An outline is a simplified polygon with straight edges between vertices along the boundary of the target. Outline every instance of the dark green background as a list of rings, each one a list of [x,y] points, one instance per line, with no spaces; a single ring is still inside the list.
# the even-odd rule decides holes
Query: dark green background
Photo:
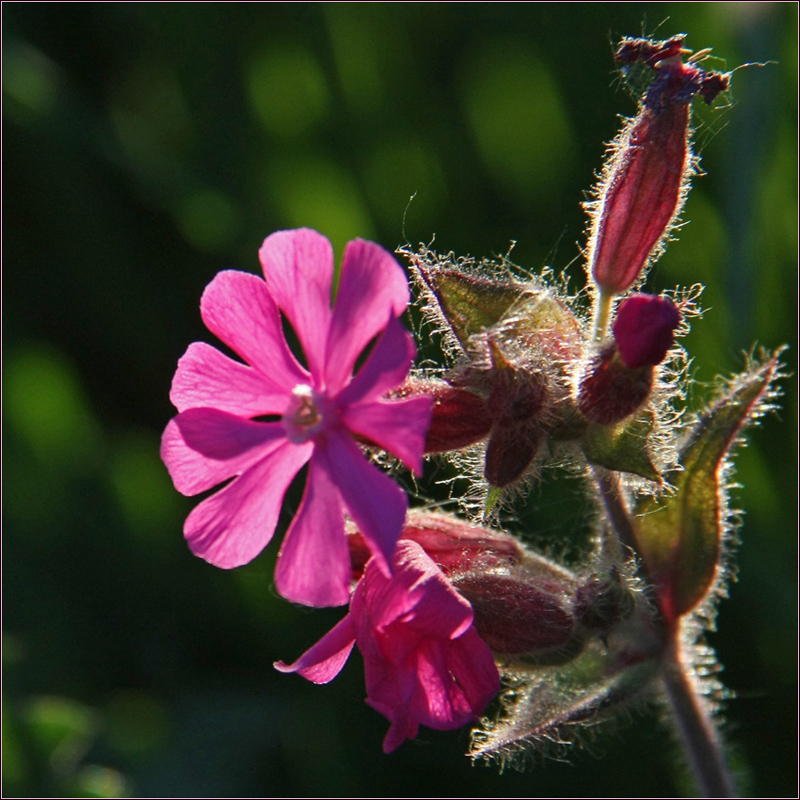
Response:
[[[173,412],[167,394],[177,359],[193,339],[212,341],[197,313],[202,289],[220,268],[258,270],[257,249],[267,233],[306,224],[330,236],[338,252],[356,235],[388,246],[436,239],[436,248],[481,256],[504,253],[515,239],[514,261],[529,269],[569,269],[574,290],[583,284],[578,249],[585,221],[580,207],[619,119],[636,108],[614,73],[610,42],[622,35],[688,33],[690,47],[713,47],[730,68],[752,60],[778,63],[738,71],[719,109],[698,109],[696,140],[706,175],[696,180],[680,237],[650,275],[651,290],[704,282],[707,313],[688,341],[702,392],[717,374],[736,370],[753,341],[773,348],[794,337],[796,310],[797,13],[795,4],[4,4],[3,10],[4,434],[4,790],[23,796],[126,792],[148,796],[670,796],[685,786],[676,781],[669,737],[652,712],[634,713],[610,730],[598,730],[568,764],[546,761],[524,775],[472,767],[464,756],[469,734],[426,731],[388,758],[379,749],[388,723],[365,705],[360,656],[327,688],[273,672],[272,661],[297,657],[341,616],[341,610],[311,612],[280,601],[271,584],[276,547],[234,573],[216,570],[190,554],[181,537],[182,521],[195,502],[176,494],[157,456],[160,433]],[[747,509],[738,577],[711,639],[726,667],[723,679],[738,696],[727,705],[727,730],[746,791],[762,796],[788,796],[796,790],[796,566],[795,393],[792,379],[782,412],[755,431],[739,460],[737,506]],[[568,535],[573,513],[540,495],[550,541]]]

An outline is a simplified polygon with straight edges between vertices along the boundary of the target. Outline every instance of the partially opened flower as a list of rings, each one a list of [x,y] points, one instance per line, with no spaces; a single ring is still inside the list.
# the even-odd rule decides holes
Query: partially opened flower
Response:
[[[491,651],[475,631],[471,606],[449,583],[444,575],[416,542],[401,540],[394,556],[392,577],[386,577],[374,557],[368,562],[362,579],[356,587],[348,615],[324,637],[293,664],[275,663],[281,672],[296,672],[314,683],[327,683],[339,673],[356,642],[364,658],[368,704],[390,720],[391,725],[382,745],[385,753],[393,752],[406,738],[415,738],[420,724],[439,730],[450,730],[474,722],[500,688],[499,675]]]
[[[203,293],[200,310],[206,326],[247,363],[236,362],[205,343],[193,343],[180,360],[170,397],[180,413],[166,427],[160,452],[178,491],[192,496],[233,478],[226,486],[199,504],[188,517],[183,530],[193,552],[216,566],[231,568],[247,563],[261,552],[273,535],[286,490],[301,467],[309,464],[304,496],[283,543],[276,571],[277,590],[289,600],[314,606],[345,604],[349,600],[350,564],[344,530],[344,511],[358,524],[379,564],[386,571],[401,530],[408,502],[400,488],[366,459],[356,440],[382,447],[419,473],[431,402],[421,397],[390,401],[382,396],[404,380],[416,352],[411,337],[399,321],[410,297],[404,273],[393,257],[378,245],[358,239],[347,244],[335,299],[332,305],[334,270],[332,248],[327,239],[310,229],[272,233],[264,242],[259,254],[265,278],[233,270],[219,273]],[[286,343],[282,314],[294,330],[307,362],[301,365]],[[375,345],[354,376],[355,362],[377,335]]]

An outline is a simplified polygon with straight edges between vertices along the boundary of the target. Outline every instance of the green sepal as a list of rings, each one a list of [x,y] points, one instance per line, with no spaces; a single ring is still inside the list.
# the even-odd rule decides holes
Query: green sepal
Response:
[[[620,658],[597,640],[588,645],[578,657],[565,664],[535,668],[512,673],[511,690],[503,698],[500,718],[494,722],[484,721],[483,728],[474,731],[469,755],[475,760],[482,759],[499,761],[502,767],[513,760],[515,755],[529,747],[552,741],[570,742],[570,730],[582,725],[593,725],[614,715],[645,695],[658,673],[659,660],[654,653],[633,662]]]
[[[651,459],[647,444],[655,422],[652,412],[631,418],[611,426],[589,423],[583,435],[581,442],[585,456],[590,463],[611,470],[626,472],[654,481],[659,482],[661,478]]]
[[[423,280],[434,295],[449,326],[462,347],[466,350],[470,349],[469,343],[470,337],[491,328],[497,324],[516,301],[526,293],[526,287],[507,281],[500,281],[478,278],[454,269],[444,269],[430,271],[417,264]]]
[[[679,459],[680,469],[667,476],[674,490],[671,494],[640,500],[635,509],[637,519],[634,531],[638,550],[644,561],[649,579],[656,589],[662,614],[670,621],[676,620],[702,603],[714,584],[719,568],[723,538],[728,522],[725,479],[725,466],[732,446],[744,427],[761,415],[774,395],[773,382],[779,374],[779,350],[766,362],[752,364],[749,370],[732,380],[718,399],[696,420],[680,450]]]

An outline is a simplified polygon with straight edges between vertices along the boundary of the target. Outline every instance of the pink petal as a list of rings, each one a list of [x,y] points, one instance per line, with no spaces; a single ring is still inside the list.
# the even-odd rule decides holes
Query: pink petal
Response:
[[[408,712],[421,724],[439,730],[451,730],[462,726],[474,720],[475,715],[459,685],[449,671],[446,659],[446,644],[428,641],[417,651],[416,674],[418,685]]]
[[[279,312],[263,280],[252,274],[235,271],[224,271],[217,274],[207,287],[201,299],[201,313],[206,326],[221,340],[259,372],[264,382],[271,387],[273,393],[288,392],[299,383],[309,383],[308,374],[297,362],[286,343]]]
[[[351,615],[347,614],[335,627],[291,665],[286,665],[283,661],[275,662],[274,667],[279,671],[286,673],[296,672],[308,680],[316,684],[324,684],[329,682],[338,675],[347,659],[355,642],[355,635]]]
[[[313,444],[296,445],[284,440],[279,446],[228,485],[199,504],[190,514],[184,526],[184,534],[193,552],[210,563],[223,568],[233,568],[249,562],[258,555],[271,539],[278,519],[285,492],[296,474],[311,455]]]
[[[315,456],[325,460],[329,474],[335,477],[336,485],[351,516],[366,540],[373,554],[379,557],[386,570],[393,554],[402,529],[408,505],[406,496],[392,480],[369,462],[349,435],[329,430],[323,445],[319,444]]]
[[[370,341],[383,329],[389,316],[398,317],[404,312],[410,297],[407,280],[402,268],[390,253],[378,245],[364,240],[357,239],[348,243],[345,251],[327,347],[326,376],[329,389],[335,392],[342,386],[350,375],[357,358]]]
[[[290,601],[313,607],[342,605],[349,601],[351,572],[348,546],[346,541],[341,499],[327,462],[319,457],[319,447],[312,457],[303,500],[283,542],[275,573],[276,588],[281,595]]]
[[[388,391],[403,383],[415,356],[415,349],[413,338],[396,317],[388,317],[383,320],[386,328],[368,357],[350,383],[338,394],[337,399],[343,406],[361,401],[377,399]]]
[[[331,317],[332,284],[334,269],[332,247],[327,239],[315,231],[308,229],[278,231],[265,239],[259,252],[260,259],[270,294],[291,323],[301,343],[312,374],[317,378],[322,379],[326,345]]]
[[[500,677],[494,657],[488,646],[479,635],[473,626],[461,636],[449,643],[447,654],[447,667],[449,672],[461,688],[475,716],[481,714],[492,699],[500,690]]]
[[[422,473],[422,463],[427,429],[430,422],[432,405],[430,397],[415,397],[402,400],[370,402],[349,406],[343,412],[342,419],[350,432],[360,435],[396,456],[420,477]]]
[[[256,462],[271,454],[286,442],[285,431],[280,423],[257,423],[211,408],[195,408],[182,412],[169,422],[162,437],[161,456],[178,491],[190,496],[206,490],[244,471]]]
[[[170,399],[179,411],[194,408],[209,407],[246,417],[270,414],[282,414],[286,409],[290,395],[285,389],[276,390],[273,380],[266,380],[261,373],[224,355],[217,349],[203,342],[192,343],[179,361],[171,388]]]

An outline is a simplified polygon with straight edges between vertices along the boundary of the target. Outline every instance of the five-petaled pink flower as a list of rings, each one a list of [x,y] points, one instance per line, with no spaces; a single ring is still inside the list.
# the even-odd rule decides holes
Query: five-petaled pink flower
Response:
[[[390,720],[391,725],[383,744],[383,752],[390,753],[406,739],[416,737],[420,724],[439,730],[451,730],[473,722],[500,689],[499,674],[491,652],[474,628],[472,607],[449,583],[441,571],[416,542],[401,540],[394,555],[392,577],[386,577],[374,557],[367,563],[363,577],[356,587],[347,616],[293,664],[275,663],[276,668],[283,672],[296,672],[316,684],[327,683],[338,675],[356,642],[364,658],[368,704]]]
[[[309,463],[304,497],[283,542],[275,574],[277,589],[286,599],[312,606],[341,605],[350,599],[350,565],[344,527],[345,510],[364,534],[378,563],[387,572],[407,511],[407,497],[395,483],[369,462],[356,441],[382,447],[419,473],[430,412],[429,399],[384,400],[384,394],[404,381],[416,351],[411,336],[398,321],[410,298],[403,270],[385,249],[359,239],[347,244],[334,303],[334,263],[330,242],[316,231],[304,229],[274,233],[265,240],[259,253],[265,279],[240,271],[223,271],[205,288],[200,309],[206,326],[247,363],[239,363],[203,342],[192,343],[181,359],[172,384],[171,399],[180,413],[167,424],[160,452],[178,491],[192,496],[233,478],[230,483],[203,501],[188,516],[183,530],[193,552],[216,566],[231,568],[247,563],[261,552],[273,535],[286,490],[300,469]],[[282,314],[293,327],[307,364],[298,363],[285,338]],[[377,335],[373,348],[354,375],[356,362]]]

